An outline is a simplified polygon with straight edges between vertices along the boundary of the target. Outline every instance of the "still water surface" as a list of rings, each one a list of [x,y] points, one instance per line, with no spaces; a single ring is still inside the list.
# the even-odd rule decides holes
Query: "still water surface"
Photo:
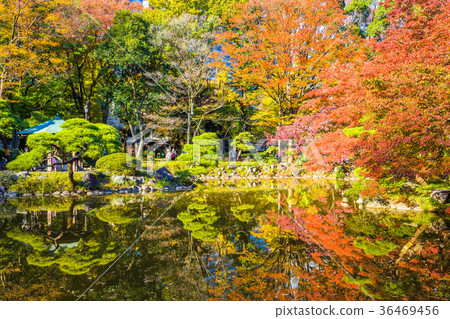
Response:
[[[241,184],[201,186],[191,193],[162,194],[156,193],[140,196],[122,196],[98,198],[19,200],[0,204],[0,300],[76,300],[79,296],[83,300],[388,300],[448,300],[450,296],[449,281],[449,218],[428,213],[398,213],[360,210],[350,201],[349,206],[343,205],[340,195],[345,185],[306,182],[267,182],[257,185]],[[108,267],[122,254],[121,258],[107,271]],[[406,251],[401,249],[406,245],[411,247]],[[103,274],[97,283],[87,290]]]

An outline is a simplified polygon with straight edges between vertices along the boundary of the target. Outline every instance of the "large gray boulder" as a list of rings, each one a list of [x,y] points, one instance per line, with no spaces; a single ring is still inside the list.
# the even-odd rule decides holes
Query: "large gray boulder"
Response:
[[[121,185],[125,184],[125,180],[126,180],[125,176],[121,176],[113,175],[111,178],[111,179],[114,184]]]
[[[145,178],[140,176],[130,176],[132,177],[128,177],[128,179],[135,182],[137,184],[135,185],[140,185],[144,184],[145,180]]]
[[[431,198],[441,203],[442,204],[449,203],[450,201],[450,190],[435,190],[430,194]]]
[[[27,178],[31,176],[29,172],[27,171],[21,171],[17,173],[17,176],[20,178]]]
[[[16,198],[20,195],[19,194],[18,192],[12,192],[8,193],[5,193],[4,196],[6,198]]]
[[[166,167],[162,167],[155,172],[156,178],[162,180],[162,179],[169,180],[174,180],[174,176],[173,175]]]
[[[390,206],[389,202],[381,198],[377,198],[370,200],[366,205],[367,208],[390,208]]]
[[[87,184],[87,186],[90,190],[95,189],[98,185],[99,184],[97,178],[95,174],[88,172],[84,174],[82,178],[83,183]]]
[[[147,181],[147,185],[150,186],[156,186],[156,181],[155,181],[151,179]]]

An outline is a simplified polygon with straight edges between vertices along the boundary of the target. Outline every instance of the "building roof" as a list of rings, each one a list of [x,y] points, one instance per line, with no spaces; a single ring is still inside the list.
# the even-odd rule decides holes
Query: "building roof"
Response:
[[[46,132],[49,133],[54,133],[58,132],[62,130],[61,126],[65,121],[57,116],[55,118],[27,129],[19,132],[18,134],[23,134],[27,135],[30,134]]]

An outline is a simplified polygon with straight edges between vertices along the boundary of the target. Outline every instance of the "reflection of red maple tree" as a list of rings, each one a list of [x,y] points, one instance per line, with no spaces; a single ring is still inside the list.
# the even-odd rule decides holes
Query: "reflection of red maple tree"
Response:
[[[212,299],[241,300],[368,300],[372,299],[391,300],[419,300],[423,299],[436,300],[446,299],[444,291],[435,287],[443,287],[450,279],[445,270],[449,263],[442,259],[448,252],[440,238],[422,241],[422,252],[412,252],[404,256],[401,262],[395,263],[401,249],[411,238],[398,238],[387,231],[389,227],[377,222],[376,226],[381,230],[375,237],[356,232],[349,228],[346,221],[349,217],[357,214],[352,208],[337,206],[328,207],[326,199],[319,196],[314,200],[313,208],[294,208],[288,213],[284,211],[280,213],[268,212],[262,221],[264,227],[272,229],[259,235],[266,239],[271,248],[268,253],[247,252],[239,256],[239,264],[231,280],[226,273],[223,283],[211,286],[210,292]],[[388,254],[374,256],[354,246],[354,241],[359,236],[366,236],[368,242],[386,241],[395,242],[399,246]]]

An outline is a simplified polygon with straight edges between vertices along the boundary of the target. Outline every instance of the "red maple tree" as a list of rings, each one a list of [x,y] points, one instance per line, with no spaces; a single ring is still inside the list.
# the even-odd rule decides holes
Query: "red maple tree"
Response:
[[[450,68],[450,28],[450,1],[398,0],[389,17],[391,27],[387,32],[384,40],[373,44],[373,49],[366,60],[324,70],[321,75],[326,85],[310,94],[315,99],[305,106],[311,113],[310,127],[316,127],[316,144],[324,158],[325,164],[335,164],[344,158],[353,159],[356,165],[368,169],[373,177],[390,177],[415,179],[419,176],[424,178],[439,176],[448,172],[450,168],[450,161],[448,155],[450,145],[448,112],[449,108],[449,95],[448,80]],[[294,132],[302,125],[302,120],[283,130]]]

